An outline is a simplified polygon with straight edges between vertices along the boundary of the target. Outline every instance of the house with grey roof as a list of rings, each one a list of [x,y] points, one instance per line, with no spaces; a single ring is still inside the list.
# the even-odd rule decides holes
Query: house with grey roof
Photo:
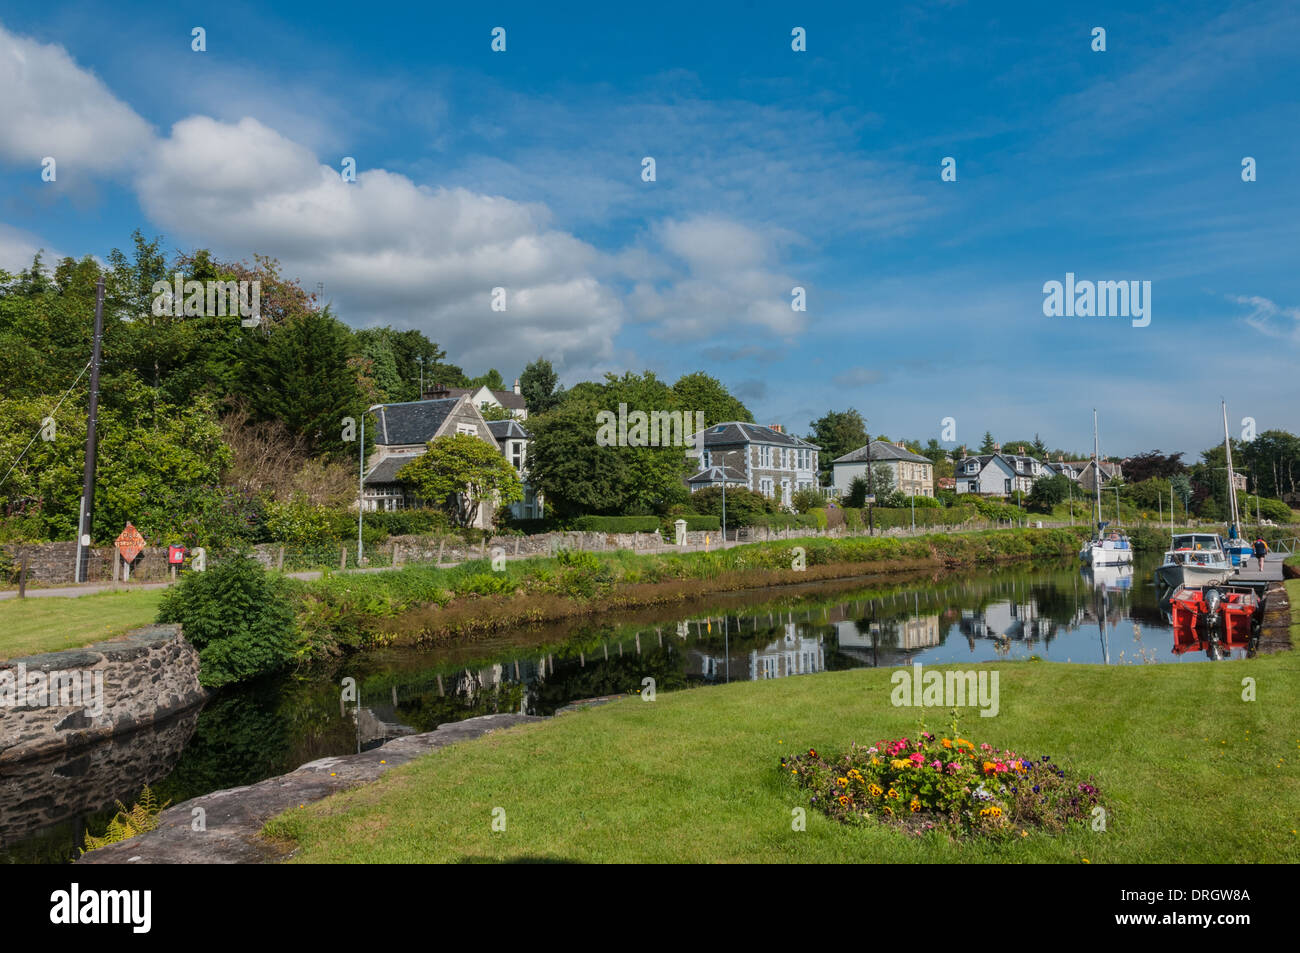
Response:
[[[784,431],[780,425],[763,426],[747,422],[721,422],[692,435],[688,455],[698,459],[698,468],[686,481],[691,493],[712,486],[740,486],[777,500],[789,507],[794,491],[817,487],[818,446]]]
[[[839,496],[846,496],[854,479],[858,477],[866,478],[869,460],[872,467],[881,464],[890,470],[893,480],[893,487],[908,496],[934,496],[933,463],[928,458],[910,451],[902,444],[876,440],[832,461],[832,491]]]
[[[466,392],[454,397],[381,405],[374,410],[374,447],[368,459],[363,479],[362,505],[367,510],[397,510],[424,505],[397,479],[401,468],[427,451],[428,442],[439,437],[463,434],[474,436],[494,446],[510,461],[525,484],[525,501],[512,505],[512,511],[519,519],[542,515],[542,499],[526,482],[528,434],[516,420],[487,421]],[[491,526],[494,507],[486,502],[479,510],[476,526],[487,529]]]

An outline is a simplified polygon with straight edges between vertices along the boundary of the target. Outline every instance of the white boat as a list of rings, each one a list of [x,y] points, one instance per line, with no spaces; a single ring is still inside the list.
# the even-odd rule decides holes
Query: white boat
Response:
[[[1171,547],[1165,554],[1162,564],[1155,572],[1157,582],[1171,591],[1180,586],[1198,587],[1221,584],[1234,574],[1234,570],[1230,559],[1224,548],[1222,539],[1218,534],[1200,533],[1174,534]]]
[[[1095,567],[1128,565],[1133,562],[1133,552],[1130,542],[1125,534],[1117,530],[1107,531],[1108,523],[1101,521],[1101,480],[1102,472],[1100,464],[1096,411],[1094,409],[1094,481],[1096,493],[1096,516],[1097,534],[1082,546],[1079,554],[1081,561],[1086,565]]]
[[[1127,536],[1117,531],[1105,532],[1106,523],[1099,523],[1099,531],[1097,537],[1084,544],[1080,552],[1080,558],[1087,565],[1094,567],[1102,567],[1131,565],[1133,561],[1133,551]]]

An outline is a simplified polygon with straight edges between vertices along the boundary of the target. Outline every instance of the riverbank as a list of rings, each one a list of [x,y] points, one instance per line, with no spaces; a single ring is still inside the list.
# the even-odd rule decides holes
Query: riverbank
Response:
[[[1300,777],[1294,767],[1300,735],[1300,711],[1289,702],[1300,685],[1300,656],[1283,655],[1209,665],[1100,667],[1027,662],[998,665],[1001,703],[997,718],[980,718],[969,708],[960,728],[967,737],[1062,761],[1095,778],[1110,811],[1105,832],[1076,828],[1056,837],[1035,833],[1007,844],[953,843],[938,835],[915,838],[877,827],[846,828],[809,809],[806,831],[791,830],[792,809],[805,805],[777,770],[778,758],[811,747],[826,752],[916,731],[919,710],[890,705],[891,671],[867,669],[664,694],[651,703],[634,698],[560,719],[521,726],[420,758],[373,783],[288,812],[267,825],[268,836],[294,850],[292,860],[307,863],[471,862],[475,861],[698,862],[1295,863],[1300,857],[1293,806],[1300,801]],[[1242,700],[1242,679],[1251,675],[1260,687],[1255,701]],[[932,709],[928,720],[934,729],[948,716]],[[493,830],[493,816],[505,818],[505,830]]]
[[[470,641],[506,628],[575,618],[618,610],[677,603],[710,594],[872,574],[954,569],[1074,555],[1087,530],[1079,529],[1013,529],[907,537],[814,538],[736,546],[710,552],[647,554],[577,552],[500,564],[496,572],[485,559],[446,570],[423,566],[367,575],[337,575],[292,587],[303,657],[309,660],[358,649],[401,644],[436,644],[457,640]]]

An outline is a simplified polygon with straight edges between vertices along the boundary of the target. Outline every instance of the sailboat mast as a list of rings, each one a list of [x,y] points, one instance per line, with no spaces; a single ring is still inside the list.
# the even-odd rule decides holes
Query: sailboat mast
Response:
[[[1230,509],[1232,524],[1238,538],[1241,534],[1235,491],[1235,484],[1230,441],[1226,410],[1226,399],[1222,403],[1224,431],[1225,435],[1225,449],[1227,468],[1228,492],[1230,503]]]
[[[1094,473],[1095,495],[1096,523],[1100,528],[1102,507],[1101,498],[1101,475],[1099,455],[1099,446],[1096,408],[1094,408]]]

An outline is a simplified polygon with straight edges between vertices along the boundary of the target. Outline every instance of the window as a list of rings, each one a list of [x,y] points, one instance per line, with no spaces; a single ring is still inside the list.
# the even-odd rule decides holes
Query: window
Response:
[[[477,427],[471,424],[457,424],[456,431],[458,435],[478,436]]]

